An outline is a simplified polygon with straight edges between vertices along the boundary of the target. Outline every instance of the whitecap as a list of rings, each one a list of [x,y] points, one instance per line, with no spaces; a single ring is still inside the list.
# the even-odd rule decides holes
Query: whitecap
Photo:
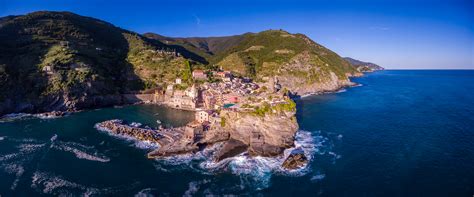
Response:
[[[53,142],[57,139],[58,135],[56,134],[54,134],[50,139],[51,142]]]
[[[184,196],[192,196],[196,195],[196,194],[199,190],[201,185],[206,184],[210,182],[210,180],[204,179],[206,180],[198,181],[193,181],[188,184],[188,188],[183,195]]]
[[[66,179],[61,176],[52,173],[46,172],[36,171],[31,178],[32,180],[31,188],[36,190],[45,194],[56,196],[70,196],[70,190],[78,193],[82,193],[82,195],[76,195],[79,196],[91,196],[112,195],[116,195],[121,192],[132,189],[138,186],[138,181],[131,184],[114,187],[99,188],[86,186]]]
[[[136,194],[133,196],[138,197],[152,197],[155,195],[151,194],[152,191],[156,191],[156,189],[148,188],[146,188],[141,190]]]
[[[318,174],[320,173],[317,174],[313,176],[312,176],[310,180],[313,182],[318,182],[325,178],[325,174]]]
[[[63,190],[57,190],[60,188],[64,188],[80,190],[89,194],[92,194],[97,193],[98,189],[94,188],[88,188],[82,185],[66,180],[59,176],[55,176],[51,174],[42,172],[35,172],[32,177],[32,183],[31,187],[38,190],[42,191],[45,194],[59,195],[62,194],[64,195]]]
[[[0,136],[0,141],[2,141],[7,138],[4,136]]]
[[[92,153],[88,153],[88,150],[89,151],[95,147],[87,146],[80,144],[69,142],[65,142],[67,143],[60,143],[56,145],[51,146],[58,150],[59,150],[72,153],[77,157],[75,158],[82,159],[91,161],[104,162],[109,162],[110,160],[111,159],[103,155],[96,152]]]
[[[9,174],[13,174],[15,175],[15,179],[12,184],[10,188],[11,190],[15,190],[21,177],[24,173],[25,171],[22,165],[14,163],[12,164],[8,164],[1,166],[3,167],[5,172]]]
[[[30,115],[32,114],[22,113],[10,113],[12,114],[7,114],[3,116],[0,117],[0,122],[8,122],[18,120],[32,116]]]
[[[21,144],[16,147],[19,148],[20,152],[23,153],[31,153],[37,151],[38,149],[43,148],[46,144],[47,143],[44,143],[40,144]]]
[[[13,159],[19,158],[21,155],[18,153],[12,153],[10,154],[5,155],[1,156],[0,157],[0,161],[7,161]]]
[[[8,138],[9,141],[17,142],[22,143],[35,143],[40,142],[37,139],[29,138],[15,139],[17,138]]]

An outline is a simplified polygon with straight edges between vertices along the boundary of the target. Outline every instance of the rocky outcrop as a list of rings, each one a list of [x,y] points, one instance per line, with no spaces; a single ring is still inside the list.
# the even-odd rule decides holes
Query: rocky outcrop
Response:
[[[266,114],[262,117],[251,113],[241,112],[224,111],[220,113],[226,123],[224,127],[229,133],[230,139],[234,139],[242,142],[248,146],[249,154],[253,156],[275,156],[281,154],[284,149],[294,146],[294,136],[298,128],[295,116],[295,112],[291,111],[281,112],[276,113],[270,112]]]
[[[205,133],[204,138],[199,141],[198,143],[201,144],[213,144],[215,143],[229,140],[230,134],[229,132],[221,128],[214,128],[210,130],[209,130]]]
[[[198,151],[199,149],[198,145],[192,141],[184,137],[184,128],[182,127],[166,129],[164,128],[158,129],[144,128],[137,126],[132,126],[125,124],[125,122],[121,120],[108,120],[97,124],[96,127],[116,135],[134,138],[141,141],[146,141],[160,145],[159,148],[149,153],[148,158],[164,157],[182,154],[192,153]]]
[[[104,130],[117,135],[136,138],[136,139],[144,141],[148,141],[150,142],[159,144],[163,146],[168,144],[166,140],[164,140],[165,136],[162,135],[155,130],[148,128],[142,128],[130,126],[126,124],[121,120],[116,119],[114,120],[110,120],[98,123],[96,126],[99,129]]]
[[[308,163],[308,160],[304,153],[304,151],[300,148],[298,148],[293,150],[283,163],[282,166],[283,168],[292,170],[300,168],[304,166]]]
[[[249,146],[241,141],[234,139],[229,139],[224,145],[215,156],[214,161],[216,161],[218,162],[230,157],[233,157],[247,151],[248,147]]]

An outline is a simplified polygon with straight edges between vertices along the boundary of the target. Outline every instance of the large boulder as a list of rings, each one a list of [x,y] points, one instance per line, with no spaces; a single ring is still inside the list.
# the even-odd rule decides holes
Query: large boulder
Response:
[[[303,149],[299,148],[293,150],[283,163],[282,166],[283,168],[292,170],[300,168],[304,166],[308,163],[308,160],[304,153]]]
[[[229,133],[231,139],[239,140],[249,146],[249,153],[253,156],[275,156],[283,153],[284,149],[294,146],[294,138],[295,134],[298,129],[298,124],[295,117],[295,112],[267,113],[263,117],[254,115],[249,113],[240,112],[222,111],[221,115],[225,120],[225,128]]]

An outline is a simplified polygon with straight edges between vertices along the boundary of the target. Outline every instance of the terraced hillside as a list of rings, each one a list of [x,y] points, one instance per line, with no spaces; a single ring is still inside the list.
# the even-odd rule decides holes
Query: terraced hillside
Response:
[[[276,76],[283,86],[292,91],[302,94],[313,92],[334,90],[350,83],[348,77],[361,74],[356,69],[338,55],[330,50],[318,44],[302,34],[292,34],[282,30],[269,30],[258,33],[248,33],[241,35],[225,37],[203,38],[171,38],[149,33],[144,35],[151,39],[156,39],[169,44],[181,46],[202,56],[211,65],[216,65],[225,70],[230,70],[237,74],[252,78],[258,81],[265,80]]]

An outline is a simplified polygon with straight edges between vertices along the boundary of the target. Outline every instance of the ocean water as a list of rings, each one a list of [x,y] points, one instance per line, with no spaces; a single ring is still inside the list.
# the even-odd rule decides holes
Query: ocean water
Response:
[[[75,195],[144,196],[222,195],[226,194],[276,196],[473,196],[474,189],[474,71],[377,71],[353,80],[361,85],[337,93],[305,97],[297,101],[300,130],[297,135],[296,145],[303,148],[311,160],[308,166],[302,170],[287,172],[278,167],[283,158],[249,158],[243,155],[216,164],[207,159],[219,145],[197,155],[176,157],[164,160],[151,160],[146,158],[146,153],[155,146],[110,135],[93,127],[97,122],[117,118],[154,127],[158,126],[157,119],[167,126],[181,126],[193,118],[192,113],[150,105],[139,105],[79,112],[62,118],[52,119],[43,119],[27,116],[14,120],[0,122],[0,196],[27,196],[71,194]]]

